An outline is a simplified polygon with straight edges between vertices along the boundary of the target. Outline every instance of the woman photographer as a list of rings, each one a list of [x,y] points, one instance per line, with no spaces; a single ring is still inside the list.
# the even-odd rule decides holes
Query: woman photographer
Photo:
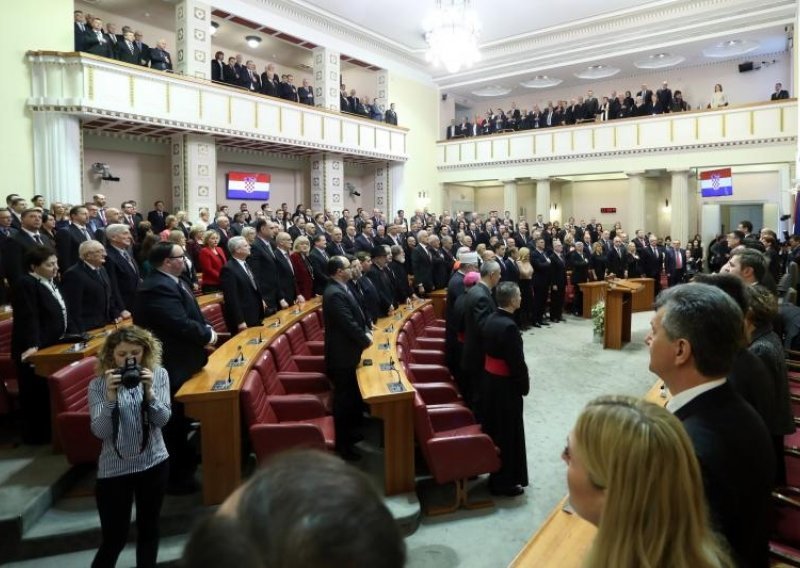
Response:
[[[99,376],[90,383],[88,393],[91,417],[91,430],[103,443],[99,459],[95,493],[101,523],[102,543],[92,563],[92,568],[113,567],[127,541],[133,499],[136,503],[137,546],[136,555],[138,568],[156,566],[159,537],[159,517],[168,477],[168,455],[160,429],[167,423],[171,413],[168,374],[160,365],[161,345],[148,330],[133,326],[119,329],[109,335],[99,355],[97,370]]]

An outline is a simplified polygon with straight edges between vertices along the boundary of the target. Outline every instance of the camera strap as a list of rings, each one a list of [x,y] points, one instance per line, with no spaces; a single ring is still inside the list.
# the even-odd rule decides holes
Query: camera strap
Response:
[[[142,392],[143,401],[140,405],[140,413],[142,428],[142,438],[140,448],[137,454],[132,456],[124,457],[119,450],[118,444],[120,417],[119,401],[112,410],[112,441],[115,452],[120,459],[131,459],[143,453],[149,441],[150,429],[150,419],[147,410],[144,398],[144,392]]]

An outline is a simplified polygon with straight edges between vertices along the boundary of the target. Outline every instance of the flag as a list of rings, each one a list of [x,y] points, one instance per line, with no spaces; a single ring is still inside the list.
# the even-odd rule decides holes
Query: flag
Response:
[[[270,179],[270,174],[241,172],[229,172],[227,192],[229,198],[238,199],[246,199],[269,200]]]
[[[701,184],[701,191],[702,197],[713,197],[728,196],[732,195],[732,177],[730,168],[713,170],[701,172],[700,176]]]

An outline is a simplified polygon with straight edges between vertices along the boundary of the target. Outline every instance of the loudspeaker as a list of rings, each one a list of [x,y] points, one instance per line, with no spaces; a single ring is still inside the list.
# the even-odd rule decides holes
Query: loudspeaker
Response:
[[[739,64],[738,68],[740,73],[748,72],[753,70],[754,66],[753,62],[747,62]]]
[[[446,101],[448,97],[448,95],[449,94],[445,93],[441,95],[441,99],[442,101]]]

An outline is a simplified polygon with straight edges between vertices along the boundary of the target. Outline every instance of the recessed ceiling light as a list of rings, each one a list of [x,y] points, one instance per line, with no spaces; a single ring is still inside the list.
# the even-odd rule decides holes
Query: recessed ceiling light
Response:
[[[659,53],[657,54],[653,54],[644,59],[637,60],[633,63],[637,68],[644,69],[657,69],[669,67],[680,64],[686,59],[684,56],[666,53]]]
[[[758,48],[761,45],[755,41],[735,39],[722,42],[703,50],[703,54],[707,57],[720,58],[742,55]]]
[[[257,48],[261,42],[261,38],[257,36],[250,35],[245,37],[247,43],[249,47],[253,48]]]
[[[520,85],[527,88],[546,88],[550,87],[555,86],[563,82],[563,80],[545,75],[538,75],[529,81],[521,82]]]
[[[512,89],[504,87],[500,85],[492,85],[494,86],[489,86],[473,91],[472,90],[472,94],[483,97],[490,97],[508,95]]]
[[[209,32],[212,37],[216,32],[219,27],[219,23],[211,21]]]
[[[598,79],[610,77],[619,73],[621,69],[601,64],[593,65],[580,72],[574,74],[577,78],[586,79]]]

